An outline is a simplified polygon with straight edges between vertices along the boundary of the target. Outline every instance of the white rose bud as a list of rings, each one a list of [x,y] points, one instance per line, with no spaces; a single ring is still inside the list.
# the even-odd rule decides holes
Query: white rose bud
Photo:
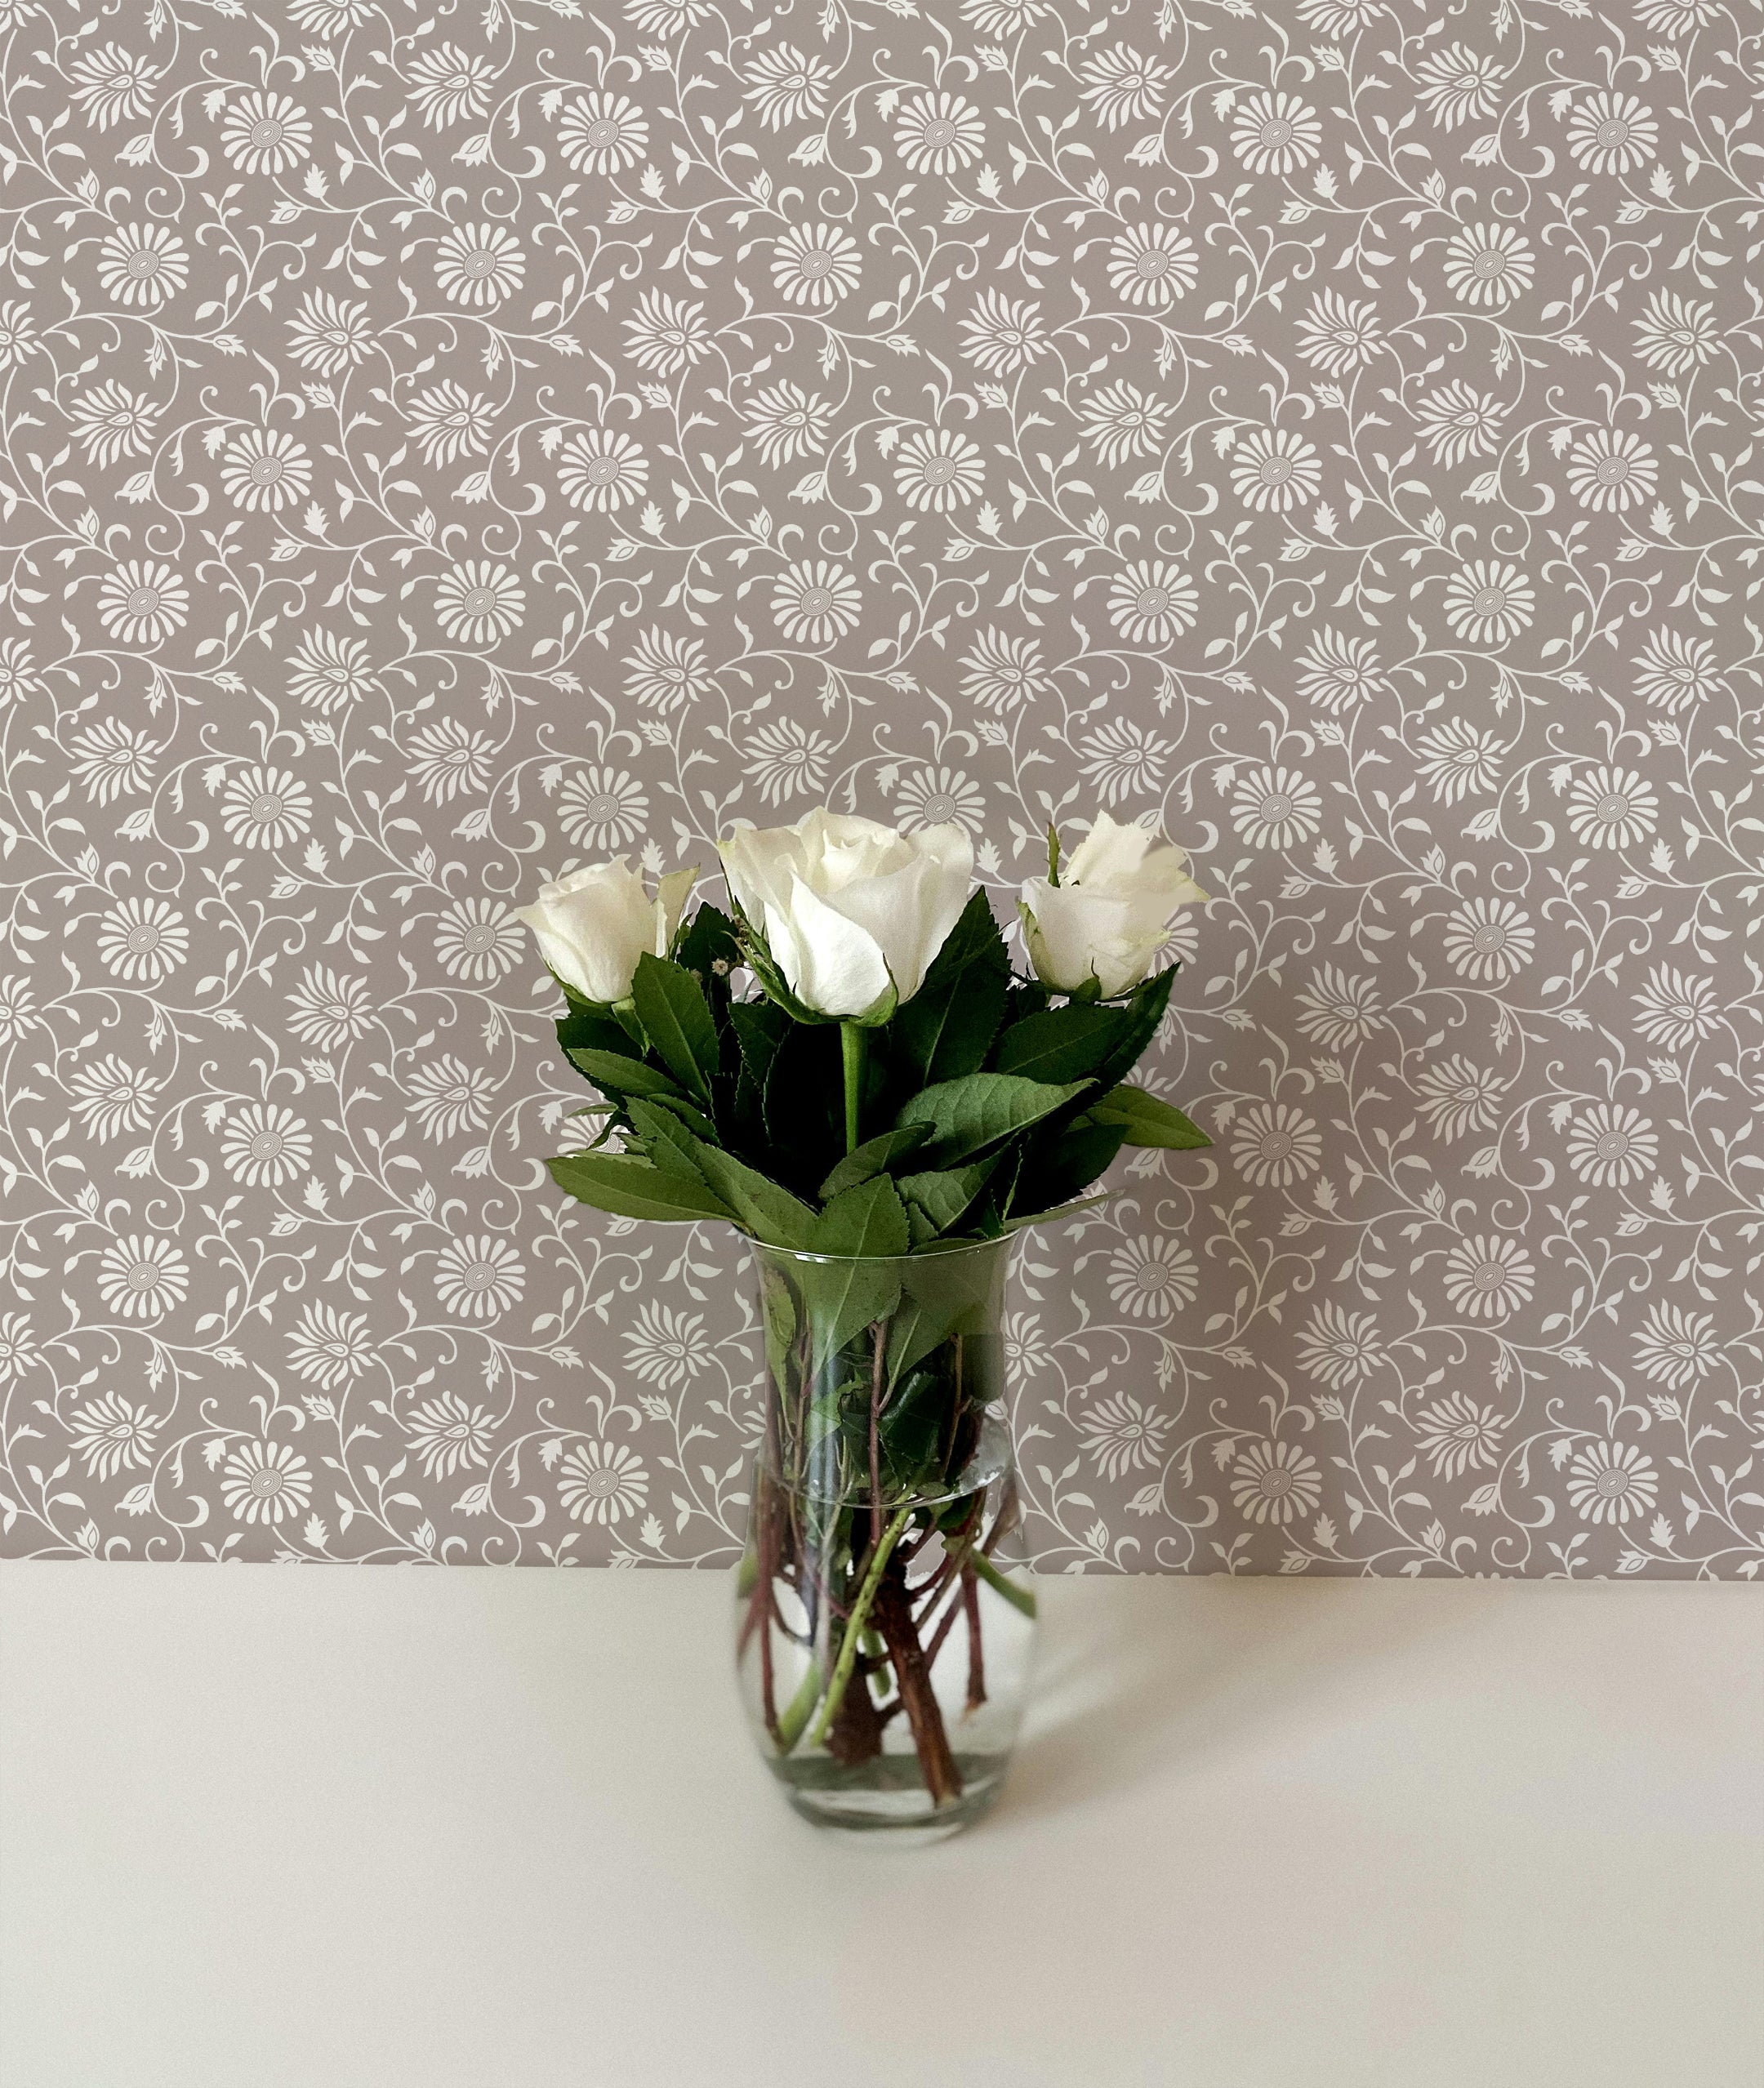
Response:
[[[973,853],[969,837],[958,825],[942,825],[906,834],[865,819],[835,814],[822,807],[789,828],[737,830],[719,844],[730,890],[753,927],[760,933],[793,995],[814,1013],[842,1019],[880,1018],[912,997],[968,901]]]
[[[1144,980],[1179,908],[1208,898],[1188,875],[1187,852],[1136,824],[1120,824],[1100,813],[1087,835],[1062,866],[1058,886],[1045,877],[1030,880],[1022,886],[1021,902],[1025,939],[1035,971],[1043,983],[1066,994],[1079,991],[1094,977],[1104,998],[1123,994]]]
[[[557,976],[588,1001],[609,1004],[628,998],[639,958],[645,952],[666,956],[697,874],[695,869],[681,870],[662,877],[653,897],[640,875],[629,868],[622,855],[609,862],[581,869],[541,887],[535,903],[514,912],[532,931],[546,959]]]

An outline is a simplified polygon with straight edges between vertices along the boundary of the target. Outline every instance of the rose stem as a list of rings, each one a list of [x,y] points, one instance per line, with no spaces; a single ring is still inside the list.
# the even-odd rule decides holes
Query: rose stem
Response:
[[[970,1714],[987,1702],[984,1659],[977,1576],[970,1565],[961,1571],[962,1604],[966,1617],[969,1647],[969,1664],[965,1712]]]
[[[894,1665],[899,1695],[906,1712],[927,1788],[937,1808],[960,1797],[964,1782],[951,1748],[924,1656],[913,1624],[911,1599],[905,1584],[903,1564],[897,1571],[884,1574],[875,1598],[875,1615]]]
[[[873,1324],[874,1356],[869,1417],[868,1448],[871,1492],[871,1540],[872,1549],[880,1543],[882,1519],[879,1433],[879,1424],[886,1349],[887,1321],[879,1320]]]
[[[844,1080],[846,1148],[849,1154],[860,1143],[860,1111],[866,1057],[866,1034],[862,1025],[849,1021],[840,1024]]]
[[[910,1504],[899,1509],[874,1547],[856,1600],[848,1618],[833,1672],[808,1743],[813,1746],[822,1741],[838,1708],[856,1659],[866,1618],[869,1614],[889,1556],[913,1512]]]

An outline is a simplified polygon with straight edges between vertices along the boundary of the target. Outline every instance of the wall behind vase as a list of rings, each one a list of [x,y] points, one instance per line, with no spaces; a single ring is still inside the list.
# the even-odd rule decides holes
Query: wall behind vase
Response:
[[[964,821],[1004,911],[1054,817],[1143,817],[1191,844],[1214,903],[1180,929],[1185,968],[1153,1080],[1215,1130],[1209,1155],[1143,1155],[1105,1213],[1027,1246],[1012,1329],[1032,1531],[1045,1565],[1195,1571],[1747,1574],[1762,1559],[1759,946],[1759,405],[1757,6],[1201,5],[651,1],[450,8],[298,0],[277,9],[2,0],[9,299],[3,305],[4,744],[0,1529],[12,1554],[713,1563],[732,1556],[758,1359],[736,1242],[605,1223],[559,1201],[537,1163],[581,1133],[549,1032],[550,990],[509,910],[545,875],[614,853],[710,863],[716,831],[832,802],[899,821]]]

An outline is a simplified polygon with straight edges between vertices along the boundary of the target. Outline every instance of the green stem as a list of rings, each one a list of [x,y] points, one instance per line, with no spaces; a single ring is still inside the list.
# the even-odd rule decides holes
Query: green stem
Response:
[[[849,1155],[860,1143],[860,1112],[866,1048],[866,1031],[860,1024],[848,1021],[840,1024],[843,1064],[846,1149]]]
[[[812,1658],[808,1669],[791,1703],[779,1716],[777,1730],[778,1743],[781,1752],[786,1755],[793,1750],[813,1710],[820,1692],[821,1672],[818,1663]]]
[[[848,1619],[831,1681],[808,1743],[814,1746],[824,1739],[849,1682],[864,1632],[867,1616],[889,1557],[911,1519],[913,1511],[911,1503],[898,1509],[872,1551],[871,1558]]]
[[[1027,1618],[1034,1619],[1037,1614],[1037,1600],[1033,1592],[1009,1580],[977,1546],[959,1552],[956,1563],[959,1569],[970,1569]]]

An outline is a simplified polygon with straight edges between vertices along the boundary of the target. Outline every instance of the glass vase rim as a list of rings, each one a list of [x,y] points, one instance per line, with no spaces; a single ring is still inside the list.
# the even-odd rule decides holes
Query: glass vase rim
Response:
[[[749,1244],[757,1256],[786,1262],[830,1266],[910,1266],[920,1268],[937,1262],[1007,1249],[1014,1244],[1017,1236],[1013,1231],[993,1238],[956,1243],[893,1255],[838,1255],[776,1245],[749,1235]]]

